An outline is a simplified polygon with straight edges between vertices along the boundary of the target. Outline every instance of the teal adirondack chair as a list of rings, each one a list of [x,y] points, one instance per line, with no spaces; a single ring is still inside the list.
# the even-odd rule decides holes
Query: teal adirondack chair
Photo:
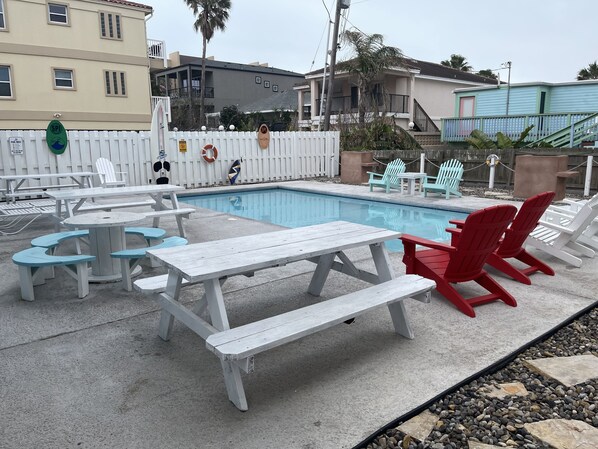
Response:
[[[451,159],[442,163],[439,169],[438,175],[434,177],[430,176],[426,176],[425,180],[422,186],[424,192],[424,196],[427,196],[428,192],[444,193],[447,200],[452,195],[459,197],[463,196],[459,191],[459,184],[462,179],[463,171],[463,166],[461,162],[455,159]]]
[[[396,175],[404,173],[406,169],[405,163],[400,159],[396,159],[388,164],[383,174],[380,174],[372,172],[367,172],[370,176],[368,183],[369,183],[370,191],[371,192],[374,186],[383,187],[388,194],[391,188],[401,189],[400,181]]]

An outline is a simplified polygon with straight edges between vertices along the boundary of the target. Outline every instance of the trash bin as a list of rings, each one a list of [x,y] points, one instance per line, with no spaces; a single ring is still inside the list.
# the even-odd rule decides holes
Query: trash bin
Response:
[[[514,197],[527,198],[546,191],[555,191],[555,196],[554,200],[561,200],[565,197],[566,183],[567,179],[579,175],[579,172],[567,170],[568,166],[568,156],[564,155],[552,156],[528,155],[521,155],[516,157],[515,164],[514,191]]]

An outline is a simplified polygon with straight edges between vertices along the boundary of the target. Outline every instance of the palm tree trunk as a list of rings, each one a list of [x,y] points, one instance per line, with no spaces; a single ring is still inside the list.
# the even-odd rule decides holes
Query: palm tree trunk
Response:
[[[205,81],[206,69],[206,60],[207,40],[205,36],[203,36],[202,62],[201,74],[200,95],[200,110],[199,125],[200,127],[205,124],[205,116],[204,112],[205,104],[205,93],[206,85]]]

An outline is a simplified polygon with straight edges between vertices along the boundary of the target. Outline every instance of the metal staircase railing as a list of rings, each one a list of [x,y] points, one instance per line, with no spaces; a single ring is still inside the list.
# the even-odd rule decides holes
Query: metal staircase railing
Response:
[[[418,100],[414,99],[414,110],[413,121],[415,125],[415,130],[422,132],[440,132],[440,130],[429,116],[417,101]]]
[[[598,134],[598,112],[575,122],[550,135],[527,144],[526,147],[532,147],[544,143],[550,144],[553,147],[566,147],[573,148],[579,146],[582,142],[590,140],[597,140]]]

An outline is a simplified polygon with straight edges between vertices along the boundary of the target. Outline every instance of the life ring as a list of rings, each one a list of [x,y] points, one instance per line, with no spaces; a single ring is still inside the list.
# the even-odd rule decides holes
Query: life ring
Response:
[[[201,151],[201,155],[205,161],[209,163],[212,163],[217,159],[218,155],[218,151],[217,149],[214,145],[210,144],[206,144]]]

